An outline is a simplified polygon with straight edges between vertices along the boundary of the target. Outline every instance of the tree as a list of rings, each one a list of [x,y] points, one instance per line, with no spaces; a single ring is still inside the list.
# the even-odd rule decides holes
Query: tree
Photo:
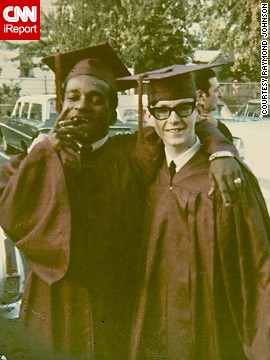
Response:
[[[204,49],[221,49],[222,54],[229,57],[233,54],[235,55],[235,62],[232,70],[235,78],[239,80],[246,77],[254,81],[260,81],[260,43],[261,39],[260,30],[260,2],[256,0],[227,0],[229,1],[219,0],[212,1],[206,0],[196,1],[192,5],[192,10],[190,14],[200,25],[202,30],[201,45]]]
[[[109,42],[121,57],[127,66],[132,67],[138,72],[170,65],[174,63],[185,63],[191,59],[192,51],[192,36],[186,31],[184,13],[184,7],[185,1],[168,0],[165,2],[161,0],[117,0],[113,2],[106,0],[102,1],[94,0],[79,0],[75,2],[71,0],[57,0],[55,4],[55,11],[47,15],[43,14],[41,21],[42,35],[42,43],[44,47],[44,55],[59,51],[63,52],[103,42]]]
[[[3,83],[0,87],[0,105],[1,103],[0,110],[0,114],[1,116],[12,110],[15,103],[20,94],[21,88],[19,84],[17,83],[13,83],[7,84]],[[0,135],[1,137],[1,132]]]
[[[20,70],[20,77],[33,77],[33,69],[39,65],[33,63],[33,57],[36,56],[41,53],[41,44],[38,43],[40,42],[33,41],[24,43],[19,41],[17,42],[3,41],[5,45],[8,50],[12,50],[19,49],[19,55],[12,58],[11,61],[16,62],[14,61],[19,61],[19,65],[18,69]]]

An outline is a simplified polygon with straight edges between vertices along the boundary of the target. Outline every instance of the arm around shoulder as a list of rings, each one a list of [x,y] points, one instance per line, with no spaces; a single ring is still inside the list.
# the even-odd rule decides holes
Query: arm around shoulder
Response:
[[[152,179],[155,175],[161,164],[163,157],[163,151],[164,147],[162,141],[156,133],[154,127],[147,127],[143,129],[143,134],[137,134],[137,141],[136,141],[134,157],[138,170],[143,177],[148,181]]]
[[[238,156],[238,152],[236,148],[231,141],[222,134],[215,125],[209,122],[200,122],[196,124],[195,131],[200,140],[202,144],[202,147],[205,152],[210,155],[216,152],[221,151],[230,151],[234,156]]]

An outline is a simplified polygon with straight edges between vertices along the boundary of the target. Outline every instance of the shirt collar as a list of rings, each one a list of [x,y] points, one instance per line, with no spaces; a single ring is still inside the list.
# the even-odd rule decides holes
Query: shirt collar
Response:
[[[90,149],[90,147],[92,151],[94,151],[98,149],[105,144],[108,139],[108,133],[104,138],[100,139],[97,141],[89,145],[81,145],[81,144],[77,142],[78,145],[81,150],[82,146],[84,149]]]
[[[194,145],[188,149],[188,150],[174,158],[168,153],[168,151],[165,145],[165,151],[166,161],[168,165],[168,167],[173,160],[176,165],[176,172],[178,172],[200,149],[201,145],[199,138],[196,135],[196,140]]]
[[[108,139],[108,133],[105,137],[91,144],[92,149],[93,151],[96,150],[105,144]]]

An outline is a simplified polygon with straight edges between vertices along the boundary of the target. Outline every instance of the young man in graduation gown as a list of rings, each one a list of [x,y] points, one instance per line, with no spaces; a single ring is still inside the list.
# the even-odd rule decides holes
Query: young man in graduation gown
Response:
[[[140,236],[147,184],[152,180],[159,165],[161,143],[153,130],[147,129],[143,141],[139,141],[136,135],[124,135],[108,138],[109,125],[116,120],[117,90],[116,77],[130,74],[109,45],[100,45],[60,55],[62,77],[64,81],[64,95],[63,110],[53,131],[42,139],[37,141],[27,154],[20,155],[4,165],[0,174],[0,223],[4,230],[28,259],[29,269],[20,315],[23,322],[47,341],[57,353],[70,355],[77,359],[127,359],[138,272],[137,266],[141,251],[141,240]],[[204,133],[208,150],[234,150],[231,144],[211,130]],[[59,59],[53,56],[44,60],[53,70]],[[217,179],[223,179],[222,173],[218,172]],[[211,138],[216,138],[216,142],[210,142]],[[229,175],[226,183],[230,183]]]
[[[144,76],[150,82],[148,92],[149,109],[157,133],[164,143],[163,163],[153,183],[149,186],[145,222],[146,255],[144,263],[144,274],[137,307],[131,344],[130,359],[143,360],[165,359],[176,360],[270,360],[270,221],[266,206],[256,179],[245,166],[241,164],[245,189],[239,200],[230,207],[226,207],[219,194],[212,200],[208,198],[209,178],[209,156],[202,151],[201,142],[195,134],[196,111],[195,106],[196,90],[190,73],[180,74],[176,70],[174,76],[167,72],[158,76]],[[241,179],[235,178],[235,185],[239,183]],[[217,161],[210,157],[213,162]]]

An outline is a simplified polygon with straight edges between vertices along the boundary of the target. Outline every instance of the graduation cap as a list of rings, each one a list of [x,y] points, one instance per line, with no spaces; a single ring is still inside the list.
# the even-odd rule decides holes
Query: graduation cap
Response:
[[[160,69],[131,76],[127,76],[117,79],[117,83],[122,83],[122,86],[127,89],[138,86],[139,81],[148,84],[147,91],[148,99],[149,103],[158,101],[162,99],[165,100],[165,97],[171,97],[166,100],[174,100],[174,96],[181,98],[183,94],[186,97],[195,97],[195,93],[196,89],[194,84],[194,80],[192,74],[201,70],[217,67],[224,65],[226,63],[210,63],[212,64],[198,65],[181,65],[177,64]]]
[[[72,77],[85,74],[94,76],[103,80],[111,86],[115,91],[125,89],[126,84],[121,82],[117,83],[115,78],[123,77],[131,75],[126,67],[109,44],[105,43],[65,53],[59,53],[45,57],[42,60],[55,74],[57,101],[58,106],[56,110],[60,111],[61,105],[62,84]]]
[[[214,63],[202,65],[181,65],[177,64],[160,69],[131,76],[127,76],[117,79],[118,83],[122,83],[122,86],[127,89],[138,86],[139,100],[139,131],[142,132],[142,117],[143,119],[142,103],[143,83],[147,83],[147,87],[148,105],[153,104],[161,100],[175,100],[183,98],[196,98],[196,88],[194,79],[192,74],[197,71],[220,66],[224,65],[225,62],[221,63]]]

